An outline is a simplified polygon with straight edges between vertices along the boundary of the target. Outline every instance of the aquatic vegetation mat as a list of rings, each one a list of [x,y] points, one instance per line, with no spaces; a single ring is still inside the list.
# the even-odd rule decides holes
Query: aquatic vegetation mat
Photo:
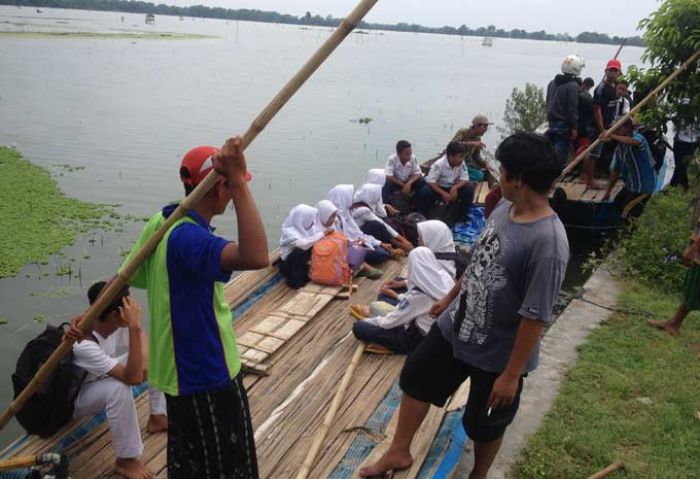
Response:
[[[0,235],[0,278],[15,276],[27,263],[46,263],[50,255],[73,243],[78,235],[97,228],[107,228],[118,215],[109,206],[93,204],[67,197],[62,193],[48,171],[23,159],[19,153],[9,148],[0,147],[0,176],[3,180],[3,185],[0,189],[0,218],[2,218],[2,235]]]

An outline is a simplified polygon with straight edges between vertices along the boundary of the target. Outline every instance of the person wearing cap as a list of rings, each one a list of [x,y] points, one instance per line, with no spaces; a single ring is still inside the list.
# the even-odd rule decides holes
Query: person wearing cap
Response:
[[[591,137],[591,141],[595,140],[613,124],[618,106],[618,99],[616,87],[616,82],[622,73],[622,63],[616,59],[611,59],[606,66],[604,80],[595,88],[593,97],[594,109],[594,130]],[[580,179],[590,188],[595,188],[594,176],[596,161],[601,162],[606,169],[616,147],[615,142],[601,142],[591,152],[589,157],[585,159]]]
[[[258,478],[258,472],[253,432],[246,394],[242,381],[241,365],[229,306],[224,297],[224,284],[235,270],[261,269],[269,265],[266,236],[261,219],[246,181],[250,179],[239,137],[229,138],[220,150],[210,146],[201,146],[186,152],[181,164],[180,175],[187,195],[214,169],[221,175],[220,179],[192,209],[166,232],[153,254],[139,266],[129,281],[130,286],[147,289],[150,317],[149,384],[165,393],[168,417],[168,477],[172,479],[202,477]],[[234,242],[215,235],[210,224],[213,217],[224,213],[232,200],[235,209],[239,242]],[[146,242],[177,208],[173,203],[151,217],[126,260],[127,265]]]
[[[584,59],[577,55],[567,55],[563,61],[561,68],[561,74],[557,74],[553,80],[548,83],[546,99],[547,118],[549,126],[547,131],[547,135],[561,161],[568,161],[572,143],[578,137],[578,101],[579,87],[576,79],[581,73],[585,65]]]
[[[471,127],[459,129],[450,142],[461,142],[466,149],[465,161],[469,174],[471,180],[479,182],[488,178],[491,183],[491,177],[484,161],[481,156],[481,151],[485,146],[482,140],[483,135],[487,132],[489,126],[493,124],[485,114],[478,114],[472,120]]]

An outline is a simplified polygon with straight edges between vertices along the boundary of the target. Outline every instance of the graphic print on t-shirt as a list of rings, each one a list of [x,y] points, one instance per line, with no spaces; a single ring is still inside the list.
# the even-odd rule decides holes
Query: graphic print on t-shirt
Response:
[[[498,260],[499,255],[503,249],[503,245],[492,224],[487,226],[474,249],[469,265],[464,274],[461,290],[460,302],[463,302],[464,306],[456,309],[453,313],[453,324],[459,324],[458,339],[463,342],[481,345],[485,343],[489,336],[493,312],[493,294],[503,288],[507,282],[505,270]],[[454,314],[459,314],[461,310],[465,311],[463,317],[455,319]]]

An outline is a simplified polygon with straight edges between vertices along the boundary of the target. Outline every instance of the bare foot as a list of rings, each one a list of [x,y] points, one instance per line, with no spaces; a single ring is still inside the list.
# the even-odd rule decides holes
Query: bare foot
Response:
[[[389,450],[376,462],[369,466],[360,469],[359,474],[361,478],[382,477],[389,471],[396,470],[401,470],[409,468],[413,463],[413,459],[409,453],[400,453]]]
[[[155,474],[137,459],[135,458],[117,458],[115,464],[116,472],[128,479],[155,479]]]
[[[678,327],[673,324],[670,320],[667,321],[650,320],[646,322],[651,326],[663,331],[664,331],[673,336],[677,336],[680,331]]]
[[[168,420],[166,414],[160,415],[150,415],[146,427],[146,431],[149,433],[157,433],[164,432],[168,430]]]

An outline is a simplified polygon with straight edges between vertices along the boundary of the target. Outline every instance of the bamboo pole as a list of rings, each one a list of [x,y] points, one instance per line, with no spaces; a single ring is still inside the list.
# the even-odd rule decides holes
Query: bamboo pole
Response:
[[[361,0],[356,6],[297,73],[296,73],[253,121],[241,139],[242,150],[245,150],[263,130],[288,101],[352,31],[379,0]],[[87,309],[79,325],[80,329],[86,333],[90,332],[96,318],[126,285],[136,270],[153,252],[167,231],[202,199],[217,182],[219,178],[218,172],[212,170],[207,176],[181,203],[130,262],[118,272],[93,305]],[[33,394],[53,370],[61,359],[71,350],[73,342],[67,339],[54,352],[27,386],[7,408],[0,417],[0,430],[2,430],[14,415]]]
[[[54,453],[43,453],[43,454],[28,456],[24,456],[8,459],[0,460],[0,471],[6,471],[27,468],[39,465],[46,465],[50,464],[59,465],[64,459],[61,455]]]
[[[571,172],[583,159],[587,157],[594,148],[597,147],[604,137],[611,134],[621,127],[628,119],[642,108],[655,99],[656,95],[660,92],[672,81],[690,66],[700,58],[700,49],[687,60],[653,90],[641,101],[625,115],[612,125],[609,129],[604,132],[568,165],[563,171],[559,178],[561,179]]]
[[[620,461],[616,461],[604,469],[588,477],[588,479],[602,479],[608,476],[614,472],[618,470],[624,469],[624,464]]]
[[[306,479],[308,476],[328,432],[330,426],[336,415],[354,372],[365,350],[366,345],[364,342],[360,342],[355,351],[342,379],[339,387],[327,412],[323,422],[315,437],[309,450],[304,460],[303,464],[295,479]]]

